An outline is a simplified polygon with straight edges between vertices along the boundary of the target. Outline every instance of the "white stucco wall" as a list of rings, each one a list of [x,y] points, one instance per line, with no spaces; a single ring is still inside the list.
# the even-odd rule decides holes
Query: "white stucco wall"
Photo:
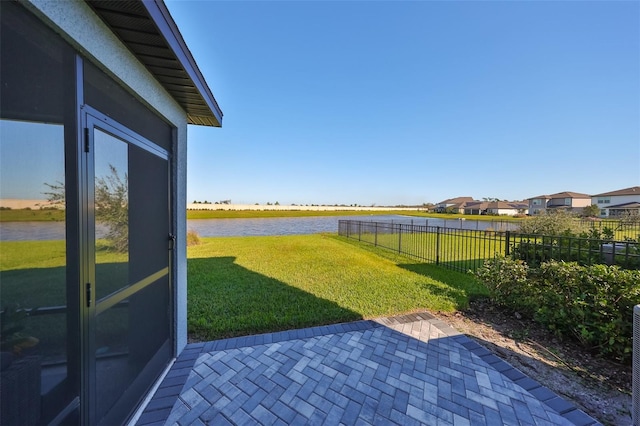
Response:
[[[640,194],[635,195],[608,196],[600,197],[592,197],[591,200],[592,204],[597,204],[600,210],[606,209],[606,214],[600,214],[601,217],[607,217],[610,213],[608,209],[613,206],[634,202],[640,202]],[[605,199],[605,198],[611,201],[608,203],[598,203],[598,199]]]
[[[513,216],[517,214],[518,214],[518,210],[516,209],[488,208],[490,209],[487,209],[489,213],[501,215]]]
[[[176,309],[175,319],[176,323],[176,353],[180,352],[187,344],[187,298],[186,239],[186,192],[187,126],[186,113],[151,74],[119,40],[85,2],[74,0],[27,0],[22,3],[52,28],[83,55],[121,84],[141,101],[176,127],[176,140],[173,148],[172,171],[176,179],[173,196],[174,222],[177,238],[174,266],[174,282]]]

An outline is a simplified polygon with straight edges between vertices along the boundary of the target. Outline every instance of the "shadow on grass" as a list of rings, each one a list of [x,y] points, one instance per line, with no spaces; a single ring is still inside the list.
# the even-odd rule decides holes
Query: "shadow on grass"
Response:
[[[188,259],[188,329],[191,338],[195,340],[209,340],[324,325],[362,319],[360,314],[275,279],[247,269],[235,263],[235,257],[214,257]]]
[[[474,278],[472,274],[459,272],[445,268],[445,267],[429,263],[412,263],[408,264],[398,264],[397,266],[406,270],[428,277],[446,285],[438,285],[435,283],[428,283],[424,284],[425,288],[433,294],[447,298],[455,303],[456,309],[466,309],[470,301],[479,298],[483,298],[488,296],[488,292],[485,286]]]

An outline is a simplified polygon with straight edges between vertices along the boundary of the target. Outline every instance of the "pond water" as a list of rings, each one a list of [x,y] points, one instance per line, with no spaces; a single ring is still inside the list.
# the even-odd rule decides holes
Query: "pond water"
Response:
[[[258,236],[281,235],[296,235],[329,232],[338,232],[338,221],[346,219],[357,220],[396,221],[394,222],[410,223],[411,217],[397,215],[381,216],[367,215],[365,216],[332,216],[310,217],[275,218],[231,219],[217,219],[189,220],[187,224],[188,229],[193,230],[203,237],[214,236]]]
[[[515,229],[515,225],[500,221],[482,221],[451,219],[420,218],[400,215],[359,215],[357,216],[331,216],[279,218],[221,219],[203,219],[187,221],[187,228],[196,232],[202,237],[219,236],[249,236],[294,235],[321,233],[325,232],[334,233],[338,231],[338,220],[383,221],[390,221],[396,223],[435,226],[463,229],[484,230],[491,227],[495,230],[510,230]],[[60,240],[65,238],[64,222],[2,222],[0,226],[0,241],[29,240]],[[104,234],[104,229],[98,229],[98,238]]]

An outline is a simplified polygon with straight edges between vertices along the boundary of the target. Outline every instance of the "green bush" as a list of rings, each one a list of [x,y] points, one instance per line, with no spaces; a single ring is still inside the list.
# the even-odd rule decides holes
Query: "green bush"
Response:
[[[192,230],[188,230],[186,237],[187,242],[187,246],[192,246],[199,245],[202,243],[199,235],[196,231]]]
[[[582,230],[580,224],[576,219],[576,215],[570,212],[561,210],[557,211],[546,211],[523,221],[519,222],[519,232],[523,234],[552,235],[564,235],[567,231],[571,234],[576,235]]]
[[[632,354],[632,320],[633,306],[640,303],[640,270],[624,270],[616,266],[598,265],[582,266],[574,262],[551,261],[542,263],[538,268],[529,267],[524,261],[498,257],[487,262],[476,272],[476,276],[487,286],[494,301],[546,326],[561,338],[574,338],[587,348],[604,356],[626,363],[630,362]]]

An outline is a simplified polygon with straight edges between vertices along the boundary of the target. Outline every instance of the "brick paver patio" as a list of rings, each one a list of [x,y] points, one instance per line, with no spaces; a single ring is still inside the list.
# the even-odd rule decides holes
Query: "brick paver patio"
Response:
[[[329,425],[488,425],[588,425],[600,424],[570,403],[492,354],[485,348],[425,312],[398,317],[333,325],[215,341],[188,345],[165,378],[137,423],[141,425],[228,425],[299,425],[306,424]]]

